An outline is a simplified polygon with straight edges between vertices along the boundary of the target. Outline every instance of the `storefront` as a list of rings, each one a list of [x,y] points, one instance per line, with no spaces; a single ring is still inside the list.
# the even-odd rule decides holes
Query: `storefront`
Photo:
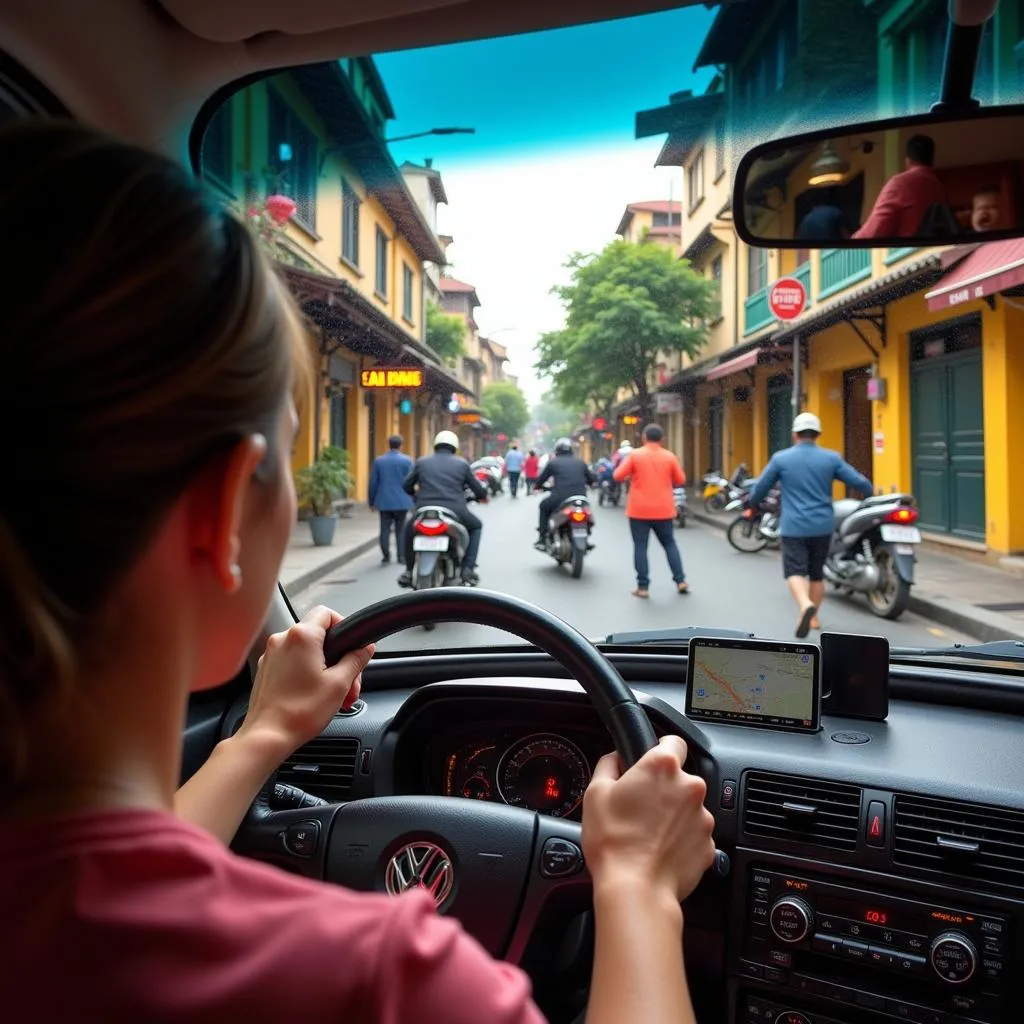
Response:
[[[334,444],[350,452],[350,470],[356,482],[351,497],[364,501],[373,460],[387,449],[389,436],[401,433],[407,451],[418,456],[431,448],[433,436],[428,430],[440,420],[446,395],[465,389],[452,372],[441,366],[428,348],[392,322],[382,318],[366,298],[345,281],[290,267],[280,268],[308,320],[317,371],[300,408],[300,429],[293,459],[293,469],[312,463],[326,444]]]

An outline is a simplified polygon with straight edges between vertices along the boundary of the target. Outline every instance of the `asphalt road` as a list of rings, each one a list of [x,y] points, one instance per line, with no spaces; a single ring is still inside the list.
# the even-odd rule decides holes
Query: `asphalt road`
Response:
[[[632,564],[632,544],[623,508],[595,508],[594,550],[588,554],[582,578],[574,580],[548,556],[534,550],[538,498],[503,496],[475,509],[484,523],[479,570],[482,588],[503,592],[542,606],[570,623],[590,638],[602,639],[611,632],[693,626],[743,629],[765,638],[792,639],[797,615],[783,581],[778,553],[742,554],[731,548],[721,531],[693,523],[675,531],[691,590],[686,596],[677,595],[662,550],[652,535],[650,547],[651,583],[649,600],[631,597],[635,582]],[[292,599],[300,615],[316,604],[324,604],[346,614],[401,592],[396,583],[401,564],[381,565],[378,549],[336,570]],[[823,629],[887,636],[893,646],[937,646],[970,639],[907,611],[896,623],[872,616],[864,600],[828,595],[821,614]],[[461,647],[510,642],[510,635],[489,628],[462,624],[439,624],[434,631],[410,630],[386,639],[379,646],[383,650]]]

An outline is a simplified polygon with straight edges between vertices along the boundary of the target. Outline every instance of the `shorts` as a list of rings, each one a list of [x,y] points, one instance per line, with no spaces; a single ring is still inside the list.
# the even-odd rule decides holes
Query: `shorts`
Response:
[[[831,535],[810,537],[782,537],[781,541],[784,578],[796,576],[808,578],[812,582],[822,582],[824,566],[830,547]]]

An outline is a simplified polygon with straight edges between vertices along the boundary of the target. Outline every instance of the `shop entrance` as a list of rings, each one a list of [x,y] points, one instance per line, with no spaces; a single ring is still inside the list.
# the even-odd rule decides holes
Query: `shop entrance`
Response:
[[[948,322],[939,329],[911,335],[911,409],[913,490],[920,508],[920,524],[923,529],[974,539],[984,539],[986,524],[982,357],[982,332],[979,318]]]

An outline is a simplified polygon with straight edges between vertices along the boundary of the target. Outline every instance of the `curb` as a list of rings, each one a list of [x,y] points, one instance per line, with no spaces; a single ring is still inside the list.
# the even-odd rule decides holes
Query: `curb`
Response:
[[[1018,622],[1006,616],[963,602],[923,595],[915,589],[911,592],[909,610],[923,617],[969,635],[982,642],[1005,640],[1024,642],[1024,630]],[[728,525],[728,519],[710,515],[702,510],[695,510],[691,507],[688,514],[694,521],[724,532]]]
[[[282,580],[285,590],[291,594],[297,594],[306,589],[322,577],[363,555],[374,549],[380,543],[376,537],[372,537],[341,552],[336,556],[316,567],[306,571],[290,580]]]

